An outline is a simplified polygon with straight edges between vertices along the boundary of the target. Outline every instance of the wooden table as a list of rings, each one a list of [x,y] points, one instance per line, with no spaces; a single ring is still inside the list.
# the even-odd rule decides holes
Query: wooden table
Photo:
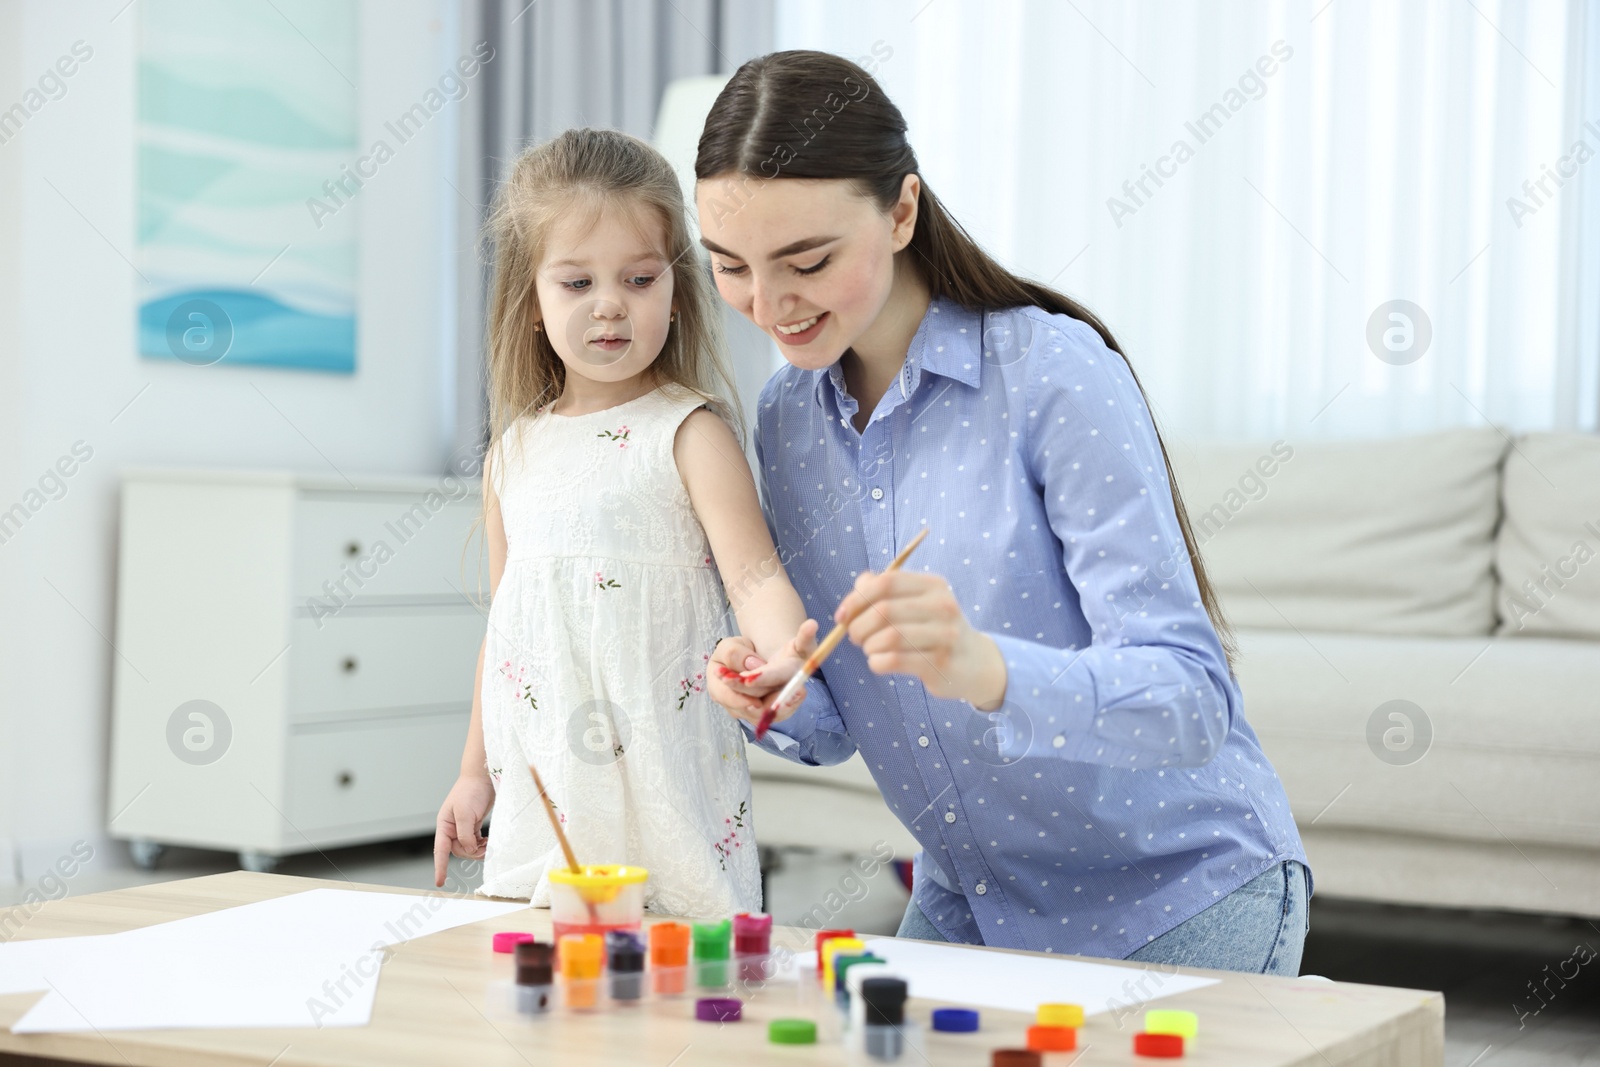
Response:
[[[713,1025],[694,1021],[692,1001],[652,1001],[638,1008],[583,1015],[561,1013],[530,1021],[485,1015],[486,985],[510,978],[509,956],[492,954],[489,943],[495,929],[523,929],[549,937],[549,911],[535,910],[436,934],[398,946],[381,973],[372,1022],[363,1028],[119,1032],[14,1036],[8,1031],[40,994],[0,996],[0,1064],[237,1065],[288,1067],[319,1065],[469,1064],[476,1067],[582,1064],[603,1067],[688,1067],[699,1064],[837,1064],[847,1062],[840,1045],[780,1046],[767,1043],[766,1021],[796,1015],[794,999],[769,989],[745,1004],[744,1022]],[[1181,1062],[1232,1067],[1424,1067],[1443,1064],[1443,996],[1433,992],[1218,972],[1219,984],[1157,1000],[1153,1006],[1193,1010],[1200,1016],[1201,1035]],[[238,872],[64,899],[24,916],[18,939],[116,932],[324,886],[401,893],[404,889]],[[982,1030],[971,1034],[926,1033],[926,1060],[909,1049],[900,1062],[912,1067],[987,1066],[992,1048],[1021,1046],[1030,1017],[982,1008]],[[1131,1034],[1143,1023],[1141,1011],[1128,1013],[1120,1028],[1109,1013],[1089,1018],[1080,1034],[1080,1052],[1047,1054],[1048,1065],[1153,1064],[1131,1054]],[[778,928],[773,945],[797,946],[810,939],[806,930]],[[930,1003],[912,1000],[907,1017],[926,1028]]]

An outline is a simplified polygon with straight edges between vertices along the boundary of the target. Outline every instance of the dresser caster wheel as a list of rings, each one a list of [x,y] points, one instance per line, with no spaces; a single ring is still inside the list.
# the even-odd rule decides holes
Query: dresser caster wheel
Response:
[[[136,839],[128,842],[132,860],[137,868],[146,871],[153,871],[166,850],[166,846],[153,841],[142,839]]]
[[[241,868],[246,871],[254,873],[273,873],[278,867],[281,861],[280,857],[260,852],[248,851],[243,851],[238,854],[238,860]]]

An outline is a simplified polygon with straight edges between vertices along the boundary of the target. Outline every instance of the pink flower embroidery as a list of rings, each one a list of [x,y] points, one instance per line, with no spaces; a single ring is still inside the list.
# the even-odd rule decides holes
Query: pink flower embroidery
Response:
[[[533,687],[526,679],[526,667],[520,664],[513,673],[512,664],[509,660],[501,664],[500,671],[506,678],[512,682],[514,689],[519,691],[519,698],[527,701],[534,712],[538,710],[536,699],[533,694]]]
[[[601,430],[596,436],[616,441],[619,449],[625,449],[628,443],[628,439],[630,431],[628,426],[624,424],[618,427],[617,431]]]
[[[718,855],[721,868],[726,871],[726,860],[732,856],[734,850],[742,847],[742,842],[738,840],[738,829],[746,828],[743,820],[747,813],[747,802],[741,802],[738,809],[731,818],[725,818],[725,824],[733,827],[724,838],[714,844],[714,848]]]
[[[695,675],[692,679],[687,677],[680,680],[679,685],[681,690],[677,702],[676,710],[682,711],[687,700],[694,694],[703,692],[704,688],[703,681],[704,676],[703,672]]]
[[[602,590],[620,588],[620,584],[613,579],[605,578],[601,571],[596,571],[594,575],[596,582],[597,588]]]

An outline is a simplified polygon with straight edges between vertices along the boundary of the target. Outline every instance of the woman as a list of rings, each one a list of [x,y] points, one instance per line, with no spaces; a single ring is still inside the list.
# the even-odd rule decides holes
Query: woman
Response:
[[[756,446],[780,559],[814,618],[868,608],[764,745],[800,763],[836,764],[859,749],[890,806],[921,844],[901,936],[1276,974],[1299,973],[1310,876],[1284,791],[1244,717],[1228,630],[1208,581],[1143,391],[1107,328],[1071,299],[1006,271],[977,246],[923,183],[902,115],[861,67],[828,53],[782,52],[749,61],[733,77],[710,111],[695,162],[700,223],[721,296],[776,340],[788,363],[762,390]],[[794,668],[792,659],[766,665],[742,637],[720,643],[714,661],[756,675],[712,680],[712,696],[749,723]],[[880,571],[923,525],[931,533],[901,572]],[[807,620],[796,645],[813,648],[817,623]]]

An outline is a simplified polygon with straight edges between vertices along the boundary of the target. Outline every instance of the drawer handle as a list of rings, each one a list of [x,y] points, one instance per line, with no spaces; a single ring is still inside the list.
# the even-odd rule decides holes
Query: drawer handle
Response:
[[[349,557],[355,557],[361,554],[361,545],[359,541],[352,540],[345,545],[345,554]]]
[[[342,670],[346,673],[353,673],[358,669],[359,663],[357,658],[353,656],[349,656],[344,659],[341,664]]]
[[[342,771],[337,777],[337,783],[340,788],[349,788],[353,785],[354,779],[353,773],[348,771]]]

